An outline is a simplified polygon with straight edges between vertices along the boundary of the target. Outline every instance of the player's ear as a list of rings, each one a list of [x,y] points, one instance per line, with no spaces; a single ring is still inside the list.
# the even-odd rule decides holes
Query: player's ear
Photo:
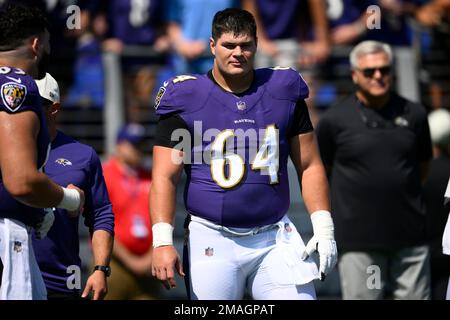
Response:
[[[210,38],[210,49],[213,56],[215,56],[215,48],[216,44],[213,38],[211,36]]]
[[[37,57],[38,55],[39,49],[41,45],[41,42],[39,38],[40,37],[34,36],[30,39],[31,43],[31,49],[34,56]]]
[[[48,39],[49,35],[47,30],[46,32],[35,35],[34,35],[28,39],[31,43],[31,48],[32,52],[35,57],[39,56],[44,52],[46,51],[46,44],[48,44]],[[47,50],[49,55],[50,53],[49,47]]]
[[[357,85],[358,83],[358,79],[356,74],[356,70],[354,69],[351,70],[351,75],[353,83]]]

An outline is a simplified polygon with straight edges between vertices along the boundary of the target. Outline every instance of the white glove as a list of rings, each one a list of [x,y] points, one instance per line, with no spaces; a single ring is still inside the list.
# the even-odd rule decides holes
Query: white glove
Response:
[[[338,256],[336,243],[334,239],[334,227],[330,212],[324,210],[320,210],[311,214],[311,220],[312,222],[314,235],[307,244],[301,259],[306,260],[314,251],[318,251],[319,255],[319,264],[320,280],[324,281],[327,274],[333,269],[337,262],[337,256]]]
[[[43,218],[43,219],[35,228],[35,234],[37,239],[40,240],[46,237],[47,234],[53,224],[55,217],[52,209],[50,208],[45,208],[46,213]]]

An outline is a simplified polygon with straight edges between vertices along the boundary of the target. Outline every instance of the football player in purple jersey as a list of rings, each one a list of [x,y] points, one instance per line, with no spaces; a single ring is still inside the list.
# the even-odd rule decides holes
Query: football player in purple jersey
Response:
[[[50,51],[48,27],[45,16],[37,9],[30,7],[24,7],[15,3],[3,6],[0,10],[0,124],[0,169],[1,173],[0,184],[0,256],[3,268],[0,292],[0,299],[46,299],[45,285],[35,259],[31,243],[31,228],[36,228],[38,238],[44,237],[53,222],[54,216],[51,211],[41,209],[55,207],[64,208],[70,211],[79,211],[84,203],[84,192],[71,184],[64,188],[52,182],[40,169],[45,164],[49,148],[49,136],[38,90],[33,78],[44,77]]]
[[[114,230],[114,217],[105,182],[100,161],[94,149],[73,139],[57,129],[56,121],[61,109],[59,84],[48,72],[44,78],[36,81],[39,93],[42,98],[50,134],[51,148],[45,168],[46,174],[58,184],[65,185],[72,182],[84,190],[86,198],[83,213],[84,223],[89,229],[92,239],[92,249],[94,264],[94,269],[87,280],[82,296],[86,298],[91,291],[93,300],[103,299],[107,292],[107,278],[111,272],[109,264],[113,244]],[[47,299],[52,300],[68,300],[80,298],[80,278],[81,260],[79,254],[79,215],[70,215],[65,209],[54,208],[55,220],[45,239],[38,241],[33,240],[33,249],[47,289]]]
[[[153,260],[152,273],[168,288],[175,287],[175,272],[185,277],[189,298],[194,299],[242,299],[246,291],[254,299],[316,299],[313,279],[323,279],[336,263],[337,253],[329,202],[327,180],[304,99],[308,98],[308,88],[299,73],[289,68],[278,67],[254,70],[253,63],[257,45],[256,26],[253,16],[245,10],[229,8],[216,13],[213,20],[210,47],[215,58],[213,68],[205,75],[181,75],[166,81],[156,97],[156,112],[160,116],[153,153],[153,182],[150,194],[150,208],[153,225]],[[312,220],[314,236],[305,246],[294,225],[286,215],[290,203],[287,167],[289,156],[296,167],[304,201]],[[183,264],[173,244],[172,236],[174,219],[176,186],[183,168],[187,175],[185,203],[188,214],[186,221],[186,237]],[[320,261],[319,271],[310,255],[315,250],[319,251]]]

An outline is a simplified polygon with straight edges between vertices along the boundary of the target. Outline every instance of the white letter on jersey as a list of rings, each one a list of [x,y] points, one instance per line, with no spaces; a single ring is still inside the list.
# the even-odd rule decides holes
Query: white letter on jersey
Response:
[[[255,135],[249,134],[249,130],[245,131],[241,129],[236,130],[236,135],[233,130],[228,129],[219,133],[213,143],[211,149],[211,172],[212,178],[221,188],[231,188],[237,185],[241,181],[244,176],[245,171],[245,147],[242,146],[242,142],[249,138],[249,144],[256,143]],[[279,164],[279,135],[275,125],[268,125],[265,130],[264,138],[260,138],[261,145],[252,163],[252,170],[260,170],[265,174],[269,176],[270,184],[275,184],[279,182],[278,176]],[[236,137],[238,134],[238,152],[244,155],[244,157],[225,150],[234,150],[234,140],[230,140],[227,145],[227,139]],[[228,176],[225,175],[225,167],[228,163]],[[249,152],[254,154],[252,146],[248,147]],[[239,152],[240,147],[244,150]]]
[[[268,125],[266,128],[263,143],[260,147],[258,152],[256,155],[252,164],[252,170],[262,170],[262,173],[267,173],[270,178],[270,184],[275,184],[279,182],[278,176],[279,162],[279,142],[278,131],[274,125]]]
[[[245,173],[244,160],[239,155],[232,153],[224,153],[227,139],[234,136],[233,130],[227,129],[219,134],[212,145],[211,168],[212,179],[222,188],[231,188],[237,185],[241,180]],[[225,165],[229,164],[228,177],[225,176]]]

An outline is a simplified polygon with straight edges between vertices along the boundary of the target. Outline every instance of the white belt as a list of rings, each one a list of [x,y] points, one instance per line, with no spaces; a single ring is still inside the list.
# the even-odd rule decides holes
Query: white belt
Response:
[[[240,228],[228,227],[216,224],[208,220],[195,216],[191,215],[191,220],[197,222],[215,230],[219,231],[223,231],[236,236],[245,236],[254,235],[272,229],[279,228],[284,224],[279,222],[259,227],[249,228]]]

